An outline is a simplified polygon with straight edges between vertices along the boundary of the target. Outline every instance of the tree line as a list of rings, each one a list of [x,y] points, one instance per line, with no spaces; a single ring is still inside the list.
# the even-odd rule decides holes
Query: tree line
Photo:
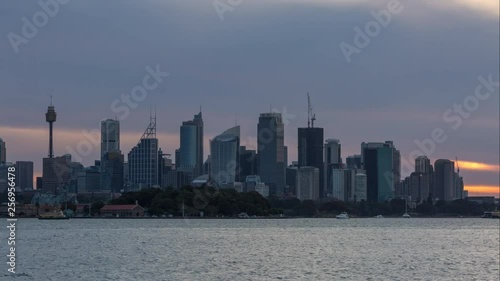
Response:
[[[257,192],[240,193],[233,189],[216,189],[212,187],[195,188],[190,186],[186,186],[180,189],[166,188],[168,189],[149,188],[134,192],[127,192],[117,199],[112,200],[107,204],[132,204],[136,202],[147,210],[149,214],[158,216],[167,215],[179,216],[183,214],[187,216],[199,216],[202,211],[205,217],[215,217],[219,216],[234,217],[241,213],[246,213],[250,216],[263,216],[284,215],[290,217],[331,217],[343,212],[348,212],[351,216],[370,217],[378,215],[391,216],[401,216],[405,211],[405,199],[394,199],[383,202],[368,202],[364,201],[354,202],[332,201],[318,201],[306,200],[302,201],[296,198],[283,198],[271,197],[267,200]],[[434,216],[480,216],[486,211],[496,210],[495,204],[479,203],[462,199],[453,201],[426,201],[413,208],[409,208],[409,212],[417,216],[429,217]],[[97,207],[103,204],[97,203]]]

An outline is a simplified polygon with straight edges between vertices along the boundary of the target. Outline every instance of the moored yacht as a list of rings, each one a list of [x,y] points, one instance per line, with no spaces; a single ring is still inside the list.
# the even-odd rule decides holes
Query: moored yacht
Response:
[[[348,212],[343,212],[335,217],[338,219],[348,219],[350,218],[348,214],[346,213]]]

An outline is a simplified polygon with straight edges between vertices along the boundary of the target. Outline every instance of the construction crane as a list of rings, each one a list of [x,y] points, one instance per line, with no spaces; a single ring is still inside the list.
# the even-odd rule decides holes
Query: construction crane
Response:
[[[457,174],[461,173],[460,172],[459,163],[457,155],[455,158],[457,165]]]
[[[309,93],[307,93],[308,103],[308,128],[314,128],[314,121],[316,120],[315,113],[314,115],[312,106],[311,102],[311,99]]]

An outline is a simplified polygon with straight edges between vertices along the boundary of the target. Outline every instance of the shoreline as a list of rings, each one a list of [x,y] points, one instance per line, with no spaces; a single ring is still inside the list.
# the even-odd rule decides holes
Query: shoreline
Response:
[[[280,219],[278,220],[287,219],[331,219],[336,220],[338,219],[334,216],[330,217],[252,217],[248,218],[228,217],[173,217],[169,218],[157,217],[71,217],[68,219],[109,219],[116,220],[123,219],[128,220],[132,219],[145,220],[183,220],[187,219],[202,220],[261,220]],[[472,219],[470,218],[479,219],[486,219],[479,216],[412,216],[411,219]],[[382,218],[370,217],[352,217],[351,215],[350,219],[375,219],[379,220],[388,219],[405,219],[400,216],[387,216]],[[36,217],[16,217],[16,219],[39,219]],[[487,218],[490,219],[500,219],[500,218]],[[10,217],[1,217],[5,219]]]

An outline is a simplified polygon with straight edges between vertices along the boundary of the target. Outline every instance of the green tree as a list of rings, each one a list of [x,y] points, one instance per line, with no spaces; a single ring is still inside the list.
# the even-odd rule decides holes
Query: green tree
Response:
[[[300,208],[300,215],[306,217],[313,217],[316,215],[317,211],[314,201],[310,200],[304,200],[301,205]]]
[[[90,213],[91,211],[91,216],[94,216],[96,214],[100,215],[100,209],[102,209],[103,208],[105,204],[101,201],[99,201],[91,204],[91,208]]]

